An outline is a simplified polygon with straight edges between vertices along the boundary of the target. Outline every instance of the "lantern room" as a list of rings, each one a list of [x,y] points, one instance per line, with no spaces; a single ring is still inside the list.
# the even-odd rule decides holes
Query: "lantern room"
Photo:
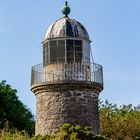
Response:
[[[89,36],[86,30],[82,24],[73,19],[71,19],[68,17],[64,17],[60,19],[51,24],[46,33],[44,39],[43,43],[42,41],[43,47],[43,62],[44,66],[51,64],[58,63],[68,63],[90,62],[90,43]]]

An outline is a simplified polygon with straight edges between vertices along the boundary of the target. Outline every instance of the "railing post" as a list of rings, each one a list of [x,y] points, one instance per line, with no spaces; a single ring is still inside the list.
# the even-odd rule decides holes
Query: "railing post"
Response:
[[[54,81],[54,72],[53,74],[53,83]]]

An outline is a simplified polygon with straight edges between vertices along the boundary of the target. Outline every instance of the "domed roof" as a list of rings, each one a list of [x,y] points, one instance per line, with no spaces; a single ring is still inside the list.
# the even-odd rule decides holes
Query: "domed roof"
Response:
[[[46,33],[45,34],[44,40],[52,38],[63,38],[70,37],[83,38],[90,41],[88,33],[82,24],[77,21],[73,19],[71,19],[68,17],[64,17],[60,19],[59,19],[50,25]]]

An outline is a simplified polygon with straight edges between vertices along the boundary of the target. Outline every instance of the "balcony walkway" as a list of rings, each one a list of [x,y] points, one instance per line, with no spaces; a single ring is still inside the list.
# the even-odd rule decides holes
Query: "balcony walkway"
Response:
[[[96,86],[96,85],[100,86],[101,89],[103,89],[103,70],[101,65],[94,63],[67,63],[69,64],[62,63],[58,63],[56,64],[50,64],[46,66],[43,66],[43,64],[39,64],[32,67],[31,72],[31,87],[39,86],[42,85],[68,83],[81,83],[88,84]],[[51,70],[50,71],[50,66],[53,69]],[[61,67],[61,71],[60,69]]]

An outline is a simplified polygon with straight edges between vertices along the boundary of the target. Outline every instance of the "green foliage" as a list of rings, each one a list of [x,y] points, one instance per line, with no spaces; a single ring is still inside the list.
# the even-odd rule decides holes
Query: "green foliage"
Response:
[[[52,136],[47,136],[49,135],[44,136],[38,135],[39,136],[29,137],[29,135],[24,131],[18,131],[13,129],[13,130],[6,131],[4,130],[0,130],[0,140],[17,140],[15,139],[20,140],[108,140],[108,139],[102,136],[98,135],[99,136],[94,136],[92,132],[91,132],[89,127],[74,126],[70,124],[65,124],[60,127],[60,131],[56,133],[56,134]]]
[[[27,133],[25,131],[21,131],[13,130],[13,129],[8,131],[2,130],[0,130],[0,140],[31,140]]]
[[[96,138],[92,132],[91,133],[91,128],[89,127],[82,127],[78,125],[74,126],[70,124],[66,123],[64,124],[60,127],[58,134],[57,132],[54,136],[53,135],[54,140],[107,140],[106,138],[101,136],[96,136]]]
[[[48,135],[44,136],[39,135],[31,138],[33,140],[51,140],[53,139],[49,136]]]
[[[26,106],[20,101],[16,95],[17,91],[14,89],[12,89],[10,85],[6,84],[6,81],[2,81],[0,84],[0,129],[4,129],[3,128],[7,130],[13,128],[15,128],[21,131],[24,130],[25,130],[30,134],[34,133],[34,119],[32,114]]]
[[[99,108],[100,116],[100,132],[101,134],[114,140],[132,140],[137,139],[139,138],[140,130],[140,107],[132,107],[132,105],[125,105],[118,107],[117,106],[112,104],[107,101],[103,104],[104,103],[100,103],[100,110]]]

